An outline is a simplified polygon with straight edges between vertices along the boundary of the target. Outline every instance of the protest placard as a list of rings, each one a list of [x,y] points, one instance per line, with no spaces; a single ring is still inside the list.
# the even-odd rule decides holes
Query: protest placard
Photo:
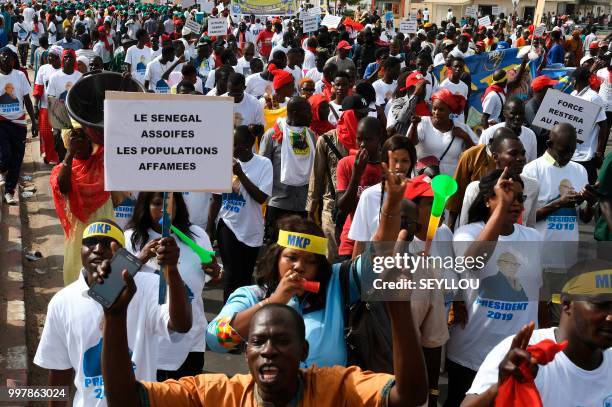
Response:
[[[300,13],[300,18],[302,22],[303,28],[303,32],[305,33],[309,33],[316,32],[318,29],[318,15],[310,15],[312,14],[305,12]]]
[[[578,97],[567,94],[555,89],[549,89],[546,94],[534,119],[532,124],[545,129],[552,129],[556,124],[563,123],[570,123],[576,130],[577,138],[583,141],[590,136],[593,126],[601,108],[599,105],[585,100]]]
[[[479,26],[484,26],[486,27],[491,25],[491,23],[490,16],[488,15],[478,19],[478,22]]]
[[[416,33],[417,31],[417,21],[415,20],[404,20],[400,21],[400,32],[406,34]]]
[[[105,189],[109,191],[201,191],[228,192],[231,187],[232,174],[234,106],[233,97],[211,97],[196,95],[183,95],[119,92],[107,91],[104,103],[105,171]]]
[[[227,35],[228,23],[226,18],[221,17],[217,18],[209,17],[208,20],[208,29],[207,31],[209,36],[220,36]]]
[[[500,6],[492,6],[492,15],[497,16],[501,13],[501,9]]]
[[[214,2],[208,1],[200,1],[199,3],[202,11],[208,14],[210,14],[212,11],[214,7]]]
[[[181,0],[181,7],[184,9],[186,9],[196,4],[196,0]]]
[[[342,17],[340,16],[336,16],[331,14],[327,14],[323,19],[320,24],[326,26],[330,29],[336,29],[340,23],[342,19]]]
[[[534,31],[534,37],[542,37],[542,36],[546,30],[546,26],[544,25],[539,25],[541,26],[536,27]]]
[[[418,14],[418,10],[411,10],[410,12],[409,19],[412,20],[417,20]]]
[[[200,34],[202,30],[202,25],[198,23],[192,19],[186,19],[184,27],[190,29],[193,33],[198,34]]]
[[[466,16],[473,18],[478,18],[478,7],[474,5],[472,6],[467,6],[465,12]]]
[[[319,16],[321,13],[321,7],[314,7],[309,10],[310,15]]]

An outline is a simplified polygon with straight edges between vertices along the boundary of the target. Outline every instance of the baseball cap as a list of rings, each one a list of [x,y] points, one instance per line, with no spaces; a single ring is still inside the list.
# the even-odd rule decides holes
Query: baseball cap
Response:
[[[206,36],[204,36],[200,38],[197,45],[198,47],[206,45],[210,45],[212,44],[212,40],[208,37]]]
[[[510,46],[508,42],[504,41],[499,41],[497,45],[497,49],[506,49],[510,48]]]
[[[408,183],[404,193],[404,197],[410,200],[421,197],[434,197],[433,190],[431,184],[432,179],[426,174],[422,174],[412,178]]]
[[[361,111],[375,111],[375,109],[370,109],[366,100],[361,95],[356,94],[348,96],[343,100],[342,105],[340,111],[352,110]]]
[[[585,56],[581,58],[580,62],[580,66],[581,65],[586,62],[590,60],[594,59],[594,57],[590,55],[585,55]]]
[[[539,91],[545,87],[550,86],[554,86],[558,84],[559,82],[545,75],[541,75],[532,80],[531,85],[531,87],[534,92],[538,92]]]
[[[338,43],[337,48],[338,50],[341,49],[349,50],[353,48],[352,47],[346,40],[343,40]]]
[[[412,86],[414,86],[420,82],[424,81],[428,83],[429,83],[421,73],[417,71],[410,73],[406,79],[405,86],[401,89],[402,91],[407,89]]]
[[[597,41],[594,41],[590,43],[589,48],[590,49],[595,49],[599,48],[599,45]]]

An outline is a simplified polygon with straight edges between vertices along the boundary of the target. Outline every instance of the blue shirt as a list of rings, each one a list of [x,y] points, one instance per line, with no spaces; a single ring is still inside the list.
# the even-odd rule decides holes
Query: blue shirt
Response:
[[[298,311],[303,317],[306,329],[306,338],[309,344],[309,352],[307,360],[301,363],[301,368],[306,368],[315,364],[319,367],[332,366],[336,365],[345,366],[347,362],[347,354],[344,336],[344,307],[339,274],[341,263],[332,265],[332,273],[327,288],[325,308],[311,312],[303,313],[303,303],[296,297],[292,298],[287,304]],[[233,292],[220,312],[214,320],[209,323],[206,333],[206,342],[210,349],[217,352],[227,352],[229,349],[220,345],[216,335],[219,319],[226,317],[231,319],[234,314],[247,310],[264,299],[265,293],[264,289],[256,285],[240,287]],[[360,297],[351,269],[350,276],[350,304],[357,302]],[[361,278],[361,257],[354,262],[359,278]]]
[[[554,44],[556,45],[552,46],[547,55],[547,62],[548,64],[559,63],[563,63],[564,54],[565,52],[563,47],[559,44]]]
[[[81,41],[75,38],[72,38],[70,42],[67,42],[65,38],[58,42],[58,45],[62,47],[64,49],[71,49],[76,51],[82,49],[83,47]]]
[[[378,63],[374,62],[368,64],[364,73],[363,78],[364,79],[368,79],[378,68]]]

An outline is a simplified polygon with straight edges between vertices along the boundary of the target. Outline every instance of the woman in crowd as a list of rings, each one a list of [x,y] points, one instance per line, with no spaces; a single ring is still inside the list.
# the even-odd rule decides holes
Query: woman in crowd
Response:
[[[476,200],[469,209],[469,223],[455,231],[454,242],[455,256],[473,257],[478,265],[462,274],[462,278],[479,278],[479,287],[473,287],[465,292],[465,304],[454,303],[455,324],[451,329],[447,350],[447,367],[449,379],[449,394],[445,406],[459,406],[473,380],[478,369],[491,349],[505,338],[512,335],[531,321],[538,321],[538,300],[542,277],[540,236],[536,230],[517,224],[523,209],[523,182],[518,174],[511,174],[507,168],[503,170],[494,170],[482,178],[479,185],[480,190]]]
[[[82,235],[86,225],[97,219],[113,218],[113,206],[110,192],[105,191],[104,184],[104,147],[93,144],[81,126],[73,121],[73,129],[62,130],[62,139],[67,150],[64,160],[52,169],[50,183],[57,214],[65,234],[63,276],[64,274],[64,285],[68,285],[78,278],[78,274],[82,266],[81,253],[81,243]]]
[[[407,135],[411,142],[416,146],[417,158],[421,160],[427,157],[433,157],[439,164],[439,169],[441,173],[453,176],[461,153],[477,143],[477,138],[471,129],[462,122],[451,119],[450,113],[458,114],[463,111],[466,101],[463,96],[454,94],[447,89],[441,89],[432,95],[432,117],[414,115]]]
[[[204,312],[202,293],[206,281],[210,280],[210,276],[217,277],[219,268],[216,264],[203,265],[195,252],[179,238],[174,237],[180,250],[178,269],[188,293],[188,299],[192,307],[192,327],[179,342],[172,342],[164,338],[160,339],[157,366],[157,379],[161,381],[200,374],[203,368],[205,347],[204,334],[207,322]],[[125,232],[126,249],[139,257],[142,263],[149,263],[154,270],[160,268],[154,261],[161,236],[161,223],[163,204],[163,192],[140,192],[134,208],[134,212]],[[198,226],[190,224],[189,213],[181,193],[173,193],[173,208],[171,220],[173,226],[189,237],[201,247],[210,251],[212,246],[206,232]]]
[[[321,228],[311,221],[297,216],[290,216],[278,221],[279,233],[278,242],[268,246],[259,263],[256,278],[256,285],[239,288],[232,294],[219,314],[208,326],[206,336],[209,347],[215,351],[225,352],[234,348],[242,343],[242,338],[247,338],[249,333],[249,324],[254,313],[264,305],[272,303],[286,304],[294,308],[303,316],[306,328],[306,338],[309,344],[308,356],[302,366],[322,366],[346,365],[347,355],[344,337],[344,322],[343,299],[339,277],[340,263],[330,265],[325,255],[327,243]],[[351,272],[350,303],[358,301],[359,293]],[[305,281],[315,282],[320,285],[317,293],[306,292],[303,285]],[[310,243],[304,248],[295,245],[292,238],[301,236],[310,239]],[[360,261],[353,267],[357,267],[357,275],[361,276]]]
[[[330,123],[328,119],[330,111],[329,102],[326,96],[322,94],[316,94],[311,96],[308,100],[311,106],[312,114],[312,119],[310,127],[318,137],[335,128],[335,126]]]

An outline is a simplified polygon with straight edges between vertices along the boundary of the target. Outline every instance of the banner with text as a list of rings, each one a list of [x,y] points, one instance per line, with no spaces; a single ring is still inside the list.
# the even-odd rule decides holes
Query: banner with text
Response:
[[[221,17],[217,18],[209,17],[208,20],[208,27],[207,32],[209,36],[220,36],[227,35],[228,26],[228,22],[226,18]]]
[[[232,0],[231,9],[232,14],[243,14],[248,15],[252,14],[259,15],[263,15],[286,16],[295,14],[296,11],[295,0]]]
[[[182,95],[118,92],[107,92],[104,103],[105,171],[105,191],[201,191],[226,192],[231,190],[233,146],[233,99],[229,97],[210,97],[195,95]]]

